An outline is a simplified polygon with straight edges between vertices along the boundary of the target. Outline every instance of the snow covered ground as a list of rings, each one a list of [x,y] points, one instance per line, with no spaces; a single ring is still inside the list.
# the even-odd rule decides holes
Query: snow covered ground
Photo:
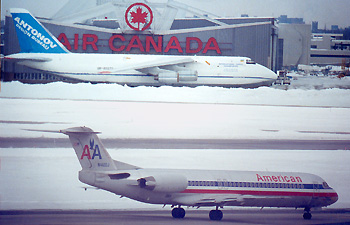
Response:
[[[85,125],[102,132],[102,137],[125,138],[183,138],[254,139],[311,139],[350,140],[350,89],[341,89],[337,88],[316,90],[317,89],[293,89],[284,90],[266,87],[254,89],[232,89],[212,87],[183,88],[167,87],[154,88],[150,87],[141,87],[133,88],[112,84],[75,84],[55,83],[43,85],[27,85],[16,82],[3,83],[0,95],[0,104],[2,108],[0,112],[1,124],[0,137],[39,137],[43,135],[47,138],[58,134],[44,134],[25,131],[22,129],[54,129],[58,130],[69,127]]]
[[[255,89],[233,89],[213,87],[182,88],[170,87],[139,87],[133,88],[112,84],[76,84],[54,83],[43,85],[31,85],[14,82],[1,84],[0,101],[0,137],[63,137],[58,134],[29,132],[22,129],[46,129],[55,130],[84,125],[102,133],[101,138],[172,138],[265,139],[350,140],[350,91],[348,87],[350,79],[335,80],[331,77],[299,77],[297,82],[287,88],[277,87],[263,87]],[[0,149],[1,162],[0,179],[0,209],[64,209],[68,208],[81,209],[94,208],[103,209],[146,208],[159,207],[136,202],[99,190],[84,190],[79,187],[85,186],[77,180],[77,173],[80,168],[72,149],[5,149]],[[111,155],[116,159],[143,167],[203,169],[255,170],[309,172],[322,176],[339,194],[340,200],[331,207],[350,208],[350,191],[349,168],[350,151],[345,149],[333,151],[223,150],[173,150],[111,149]]]

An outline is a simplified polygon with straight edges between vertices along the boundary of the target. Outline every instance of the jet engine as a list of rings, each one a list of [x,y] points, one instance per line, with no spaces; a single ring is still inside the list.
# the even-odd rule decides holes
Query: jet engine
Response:
[[[174,192],[180,192],[186,189],[188,185],[188,182],[186,177],[182,175],[178,174],[156,174],[158,175],[150,176],[138,179],[138,186],[145,189],[150,190],[157,192],[163,192],[167,193]]]
[[[178,72],[172,71],[162,72],[158,74],[158,78],[159,82],[166,83],[177,83],[183,81],[197,81],[198,77],[198,72],[193,70],[184,70],[182,71],[176,71]]]

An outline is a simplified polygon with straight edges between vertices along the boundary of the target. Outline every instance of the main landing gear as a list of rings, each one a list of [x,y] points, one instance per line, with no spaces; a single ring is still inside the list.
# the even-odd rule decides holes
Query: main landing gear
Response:
[[[222,220],[223,216],[223,214],[221,210],[218,210],[218,206],[217,205],[216,210],[211,210],[209,214],[210,221],[211,220],[215,220],[217,221]]]
[[[173,218],[179,218],[181,219],[185,217],[185,210],[179,206],[178,208],[173,208],[172,213]]]
[[[310,212],[310,208],[309,207],[305,207],[303,217],[305,220],[309,220],[313,217],[312,216]]]
[[[217,208],[219,207],[217,206],[216,205],[216,209],[210,211],[209,216],[210,220],[220,221],[223,217],[223,212]],[[181,219],[184,218],[186,213],[184,209],[179,206],[177,208],[173,208],[172,213],[173,218]],[[310,212],[310,208],[309,207],[305,207],[303,217],[305,220],[309,220],[313,217],[312,216]]]
[[[221,210],[218,210],[218,206],[217,205],[216,210],[211,210],[209,214],[210,221],[211,220],[215,220],[217,221],[222,220],[223,216],[223,214]],[[185,214],[185,210],[180,206],[176,208],[173,208],[172,213],[173,218],[180,219],[184,218],[186,213]]]

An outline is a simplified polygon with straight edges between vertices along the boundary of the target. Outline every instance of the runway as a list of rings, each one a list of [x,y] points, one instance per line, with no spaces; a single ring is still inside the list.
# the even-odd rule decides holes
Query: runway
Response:
[[[312,220],[304,220],[302,217],[303,210],[285,209],[249,209],[223,210],[224,216],[223,221],[210,221],[208,217],[209,207],[208,210],[186,210],[186,217],[183,219],[172,219],[170,210],[148,211],[121,211],[87,210],[43,210],[21,211],[0,211],[0,224],[14,224],[19,225],[24,224],[28,225],[53,224],[68,224],[72,225],[79,224],[97,224],[101,225],[108,224],[133,224],[131,225],[141,224],[145,225],[164,224],[170,225],[175,224],[187,225],[206,224],[233,224],[237,225],[262,224],[267,224],[271,225],[276,224],[292,225],[299,224],[350,224],[350,210],[340,209],[328,209],[321,211],[314,211]]]

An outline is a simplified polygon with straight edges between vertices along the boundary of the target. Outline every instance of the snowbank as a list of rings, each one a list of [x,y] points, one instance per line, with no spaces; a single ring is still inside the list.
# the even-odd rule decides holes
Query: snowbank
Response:
[[[208,87],[198,87],[194,88],[184,87],[172,87],[168,86],[156,87],[146,87],[142,86],[133,88],[116,84],[97,84],[93,85],[88,83],[70,84],[58,82],[43,85],[39,84],[31,85],[18,82],[2,83],[0,97],[15,98],[55,99],[88,100],[130,101],[170,102],[199,103],[241,104],[254,104],[285,105],[320,106],[350,107],[350,102],[348,97],[350,94],[350,90],[346,89],[332,88],[332,81],[338,81],[331,78],[323,78],[311,77],[312,82],[305,81],[305,77],[298,80],[292,81],[297,83],[294,88],[288,90],[266,87],[262,87],[255,89]],[[314,89],[322,84],[323,88]]]

